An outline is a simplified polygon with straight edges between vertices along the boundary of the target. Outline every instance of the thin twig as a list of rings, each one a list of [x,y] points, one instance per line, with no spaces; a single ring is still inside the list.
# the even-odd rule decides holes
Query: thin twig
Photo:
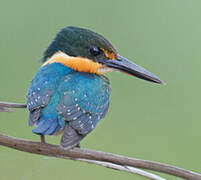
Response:
[[[139,175],[146,177],[150,179],[157,180],[166,180],[166,179],[159,176],[145,171],[140,169],[128,166],[124,166],[118,165],[112,163],[97,161],[92,160],[80,159],[74,159],[77,160],[90,163],[99,165],[109,168],[113,169],[127,172]]]
[[[35,142],[16,138],[7,136],[0,133],[0,145],[8,147],[22,151],[54,157],[78,160],[97,164],[116,169],[121,170],[125,170],[125,167],[128,172],[135,173],[133,168],[139,168],[151,170],[164,173],[191,180],[201,180],[201,174],[200,174],[187,170],[161,163],[144,160],[127,157],[113,154],[109,153],[91,150],[75,148],[72,150],[65,150],[58,146],[49,144],[43,144],[39,142]],[[20,104],[12,103],[0,102],[0,109],[7,108],[25,108],[27,104]]]
[[[11,112],[13,111],[5,107],[0,107],[0,112]]]
[[[18,103],[2,102],[0,102],[0,108],[3,108],[1,109],[6,108],[25,108],[28,106],[26,104]]]

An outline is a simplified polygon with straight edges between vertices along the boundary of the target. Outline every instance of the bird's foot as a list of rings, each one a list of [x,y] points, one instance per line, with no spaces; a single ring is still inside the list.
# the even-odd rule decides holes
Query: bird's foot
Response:
[[[77,148],[81,148],[81,144],[79,143],[74,147]]]
[[[45,136],[44,135],[40,135],[40,137],[41,143],[46,144]]]

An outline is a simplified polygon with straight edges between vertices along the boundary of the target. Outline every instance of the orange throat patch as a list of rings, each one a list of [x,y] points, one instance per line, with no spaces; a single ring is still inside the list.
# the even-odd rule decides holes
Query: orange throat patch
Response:
[[[62,52],[57,52],[59,53],[54,54],[49,60],[45,62],[42,66],[44,66],[48,64],[55,63],[60,63],[77,71],[82,72],[91,73],[100,75],[104,74],[104,72],[108,71],[106,67],[105,67],[101,64],[93,61],[89,59],[80,57],[75,57],[69,56],[66,54]]]

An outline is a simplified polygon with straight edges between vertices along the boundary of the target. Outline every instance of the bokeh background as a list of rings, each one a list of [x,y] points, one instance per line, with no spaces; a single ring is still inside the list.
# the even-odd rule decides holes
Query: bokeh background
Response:
[[[99,1],[91,0],[79,1],[73,0],[43,1],[37,0],[33,1],[27,0],[11,1],[1,0],[0,7],[0,101],[25,102],[25,95],[31,80],[41,64],[40,59],[44,50],[59,30],[63,27],[70,25],[86,27],[102,34],[114,44],[120,54],[141,65],[157,75],[166,82],[166,86],[157,85],[130,77],[120,73],[110,73],[106,75],[111,79],[112,90],[111,103],[108,115],[101,121],[97,127],[82,143],[83,147],[139,158],[157,161],[174,165],[201,173],[201,130],[200,110],[201,100],[201,85],[200,81],[201,75],[201,0],[170,0],[166,1],[156,0],[119,0],[113,1],[103,0]],[[143,180],[143,177],[83,163],[52,158],[15,151],[4,147],[0,147],[0,180],[23,180],[46,179],[50,180],[59,179],[63,180],[92,179],[100,180],[105,179],[128,179]],[[27,124],[28,112],[22,109],[11,113],[0,113],[0,132],[9,135],[32,140],[39,140],[39,137],[31,133],[31,129]],[[48,137],[48,142],[57,144],[60,137]],[[162,175],[172,180],[177,179],[171,176]]]

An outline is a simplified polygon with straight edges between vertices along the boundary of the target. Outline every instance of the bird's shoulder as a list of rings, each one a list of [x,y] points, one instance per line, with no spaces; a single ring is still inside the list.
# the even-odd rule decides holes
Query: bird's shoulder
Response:
[[[31,83],[26,95],[27,101],[27,105],[29,110],[31,111],[37,108],[46,106],[50,100],[51,96],[54,94],[55,90],[58,86],[61,78],[65,75],[70,74],[71,72],[70,68],[68,68],[64,66],[57,63],[53,63],[55,64],[49,64],[45,66],[42,66],[38,71],[31,82]]]

